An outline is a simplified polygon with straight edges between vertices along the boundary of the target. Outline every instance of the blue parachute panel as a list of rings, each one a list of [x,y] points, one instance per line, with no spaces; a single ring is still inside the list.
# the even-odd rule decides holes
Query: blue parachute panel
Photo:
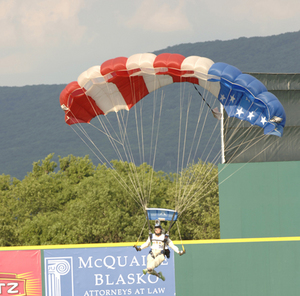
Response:
[[[264,84],[249,74],[244,74],[236,68],[225,63],[214,63],[207,73],[213,77],[210,81],[220,81],[220,91],[218,95],[218,99],[224,107],[229,117],[235,117],[241,120],[245,120],[264,129],[264,134],[275,135],[281,137],[283,132],[283,127],[285,126],[286,118],[285,112],[280,102],[272,93],[268,92]]]
[[[148,208],[146,209],[147,211],[149,220],[154,220],[158,219],[162,221],[172,221],[172,220],[173,214],[174,216],[173,222],[174,221],[176,221],[178,217],[178,213],[174,210],[159,208]],[[175,216],[174,214],[175,213]]]

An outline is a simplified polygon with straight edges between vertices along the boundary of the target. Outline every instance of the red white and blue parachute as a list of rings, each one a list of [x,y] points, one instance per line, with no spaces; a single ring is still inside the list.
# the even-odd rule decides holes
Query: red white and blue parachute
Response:
[[[197,56],[185,57],[179,54],[166,53],[157,55],[150,53],[134,54],[128,58],[123,57],[107,60],[99,66],[92,67],[80,74],[77,80],[67,85],[60,95],[60,104],[65,113],[65,122],[80,131],[90,142],[83,140],[102,164],[110,166],[116,179],[123,187],[143,208],[149,219],[161,218],[174,221],[188,208],[215,189],[211,185],[217,177],[215,169],[221,158],[225,163],[224,150],[230,155],[226,163],[234,162],[235,158],[248,149],[253,148],[254,157],[262,151],[255,151],[255,144],[265,138],[271,140],[264,150],[273,145],[276,137],[268,137],[268,135],[282,136],[286,120],[285,112],[279,100],[257,79],[225,63],[215,63],[208,58]],[[152,177],[157,154],[161,162],[169,162],[164,167],[175,173],[176,183],[174,195],[175,211],[147,208],[152,192]],[[157,90],[177,82],[179,86],[187,86],[182,82],[187,82],[199,87],[204,92],[204,96],[198,91],[203,100],[193,100],[194,105],[189,105],[192,100],[176,90],[175,97],[166,95],[168,108],[162,109],[164,95],[161,96],[159,113],[155,111]],[[228,116],[224,116],[221,121],[207,120],[209,112],[208,107],[204,113],[205,103],[217,118],[220,114],[209,106],[213,104],[222,104]],[[127,167],[126,176],[130,181],[124,180],[110,162],[115,156]],[[98,145],[84,128],[94,127],[102,133],[97,139]],[[202,164],[199,160],[209,164],[205,166],[205,170],[192,168],[194,163]],[[153,93],[153,100],[139,102],[150,93]],[[101,128],[95,127],[91,121],[96,116]],[[230,133],[224,134],[224,125],[231,126]],[[165,115],[164,126],[160,129],[160,119]],[[112,147],[106,148],[103,143],[108,139]],[[168,130],[165,125],[170,122],[172,129]],[[141,167],[142,173],[138,173],[137,162]],[[104,152],[115,152],[115,154],[106,156]],[[220,137],[220,149],[215,148]],[[164,145],[160,145],[159,140],[167,141]],[[174,135],[178,137],[178,143],[174,145],[175,141]],[[132,141],[133,134],[136,134],[136,141]],[[173,146],[167,151],[170,141]],[[174,113],[175,119],[169,119]],[[174,112],[169,112],[174,105]],[[186,121],[184,124],[183,109]],[[133,125],[137,130],[132,132]],[[188,113],[192,109],[192,117]],[[125,112],[131,109],[135,112]],[[143,166],[145,163],[152,167]],[[153,114],[149,116],[152,108]],[[177,93],[181,98],[176,98]],[[103,134],[108,137],[103,139]],[[91,123],[86,125],[80,123]],[[221,128],[217,129],[218,124]]]
[[[214,95],[224,107],[229,117],[235,117],[249,122],[253,125],[262,127],[265,134],[270,135],[282,136],[284,126],[286,121],[285,112],[280,102],[272,93],[268,92],[266,88],[259,80],[248,74],[244,74],[236,68],[224,63],[215,63],[208,58],[196,56],[185,57],[179,54],[171,54],[167,53],[156,55],[150,53],[134,54],[128,58],[120,57],[106,61],[100,66],[95,66],[82,73],[76,81],[69,83],[60,95],[60,104],[65,113],[65,119],[68,125],[85,122],[89,123],[93,117],[100,115],[105,115],[113,111],[128,110],[148,94],[164,86],[174,83],[187,82],[199,85]]]

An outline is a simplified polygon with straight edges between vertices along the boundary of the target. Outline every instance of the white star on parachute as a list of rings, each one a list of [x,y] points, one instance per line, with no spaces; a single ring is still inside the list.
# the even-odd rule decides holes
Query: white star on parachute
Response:
[[[231,99],[230,100],[233,104],[235,100],[235,99],[234,95],[230,96]]]
[[[242,108],[238,109],[237,108],[237,113],[235,113],[239,116],[242,114],[244,114],[244,111],[243,113]]]
[[[261,122],[263,125],[267,122],[266,117],[262,117],[261,120]]]
[[[248,116],[246,117],[250,119],[250,121],[253,119],[251,118],[255,116],[253,111],[251,112],[250,112]]]
[[[225,97],[223,93],[220,98],[221,101],[223,102],[225,99]]]

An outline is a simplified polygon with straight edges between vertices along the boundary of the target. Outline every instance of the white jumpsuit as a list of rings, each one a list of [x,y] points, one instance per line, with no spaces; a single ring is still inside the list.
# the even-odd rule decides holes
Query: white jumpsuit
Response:
[[[162,234],[158,236],[154,234],[152,236],[152,241],[149,236],[147,240],[144,244],[141,245],[141,249],[143,249],[147,248],[147,247],[151,245],[151,249],[150,253],[147,257],[147,267],[148,271],[153,269],[157,267],[164,261],[165,257],[164,253],[163,255],[164,245],[165,236],[166,235]],[[171,239],[167,238],[166,243],[166,250],[168,246],[175,251],[173,252],[179,253],[179,251],[178,247],[174,245]],[[151,244],[151,240],[152,242],[152,246]]]

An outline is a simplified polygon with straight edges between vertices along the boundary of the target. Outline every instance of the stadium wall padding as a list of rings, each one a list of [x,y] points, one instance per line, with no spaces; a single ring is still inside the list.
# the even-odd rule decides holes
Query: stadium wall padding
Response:
[[[296,161],[289,162],[280,162],[229,164],[225,164],[219,165],[219,188],[221,239],[236,238],[282,237],[299,236],[300,214],[299,216],[300,202],[300,162]]]

